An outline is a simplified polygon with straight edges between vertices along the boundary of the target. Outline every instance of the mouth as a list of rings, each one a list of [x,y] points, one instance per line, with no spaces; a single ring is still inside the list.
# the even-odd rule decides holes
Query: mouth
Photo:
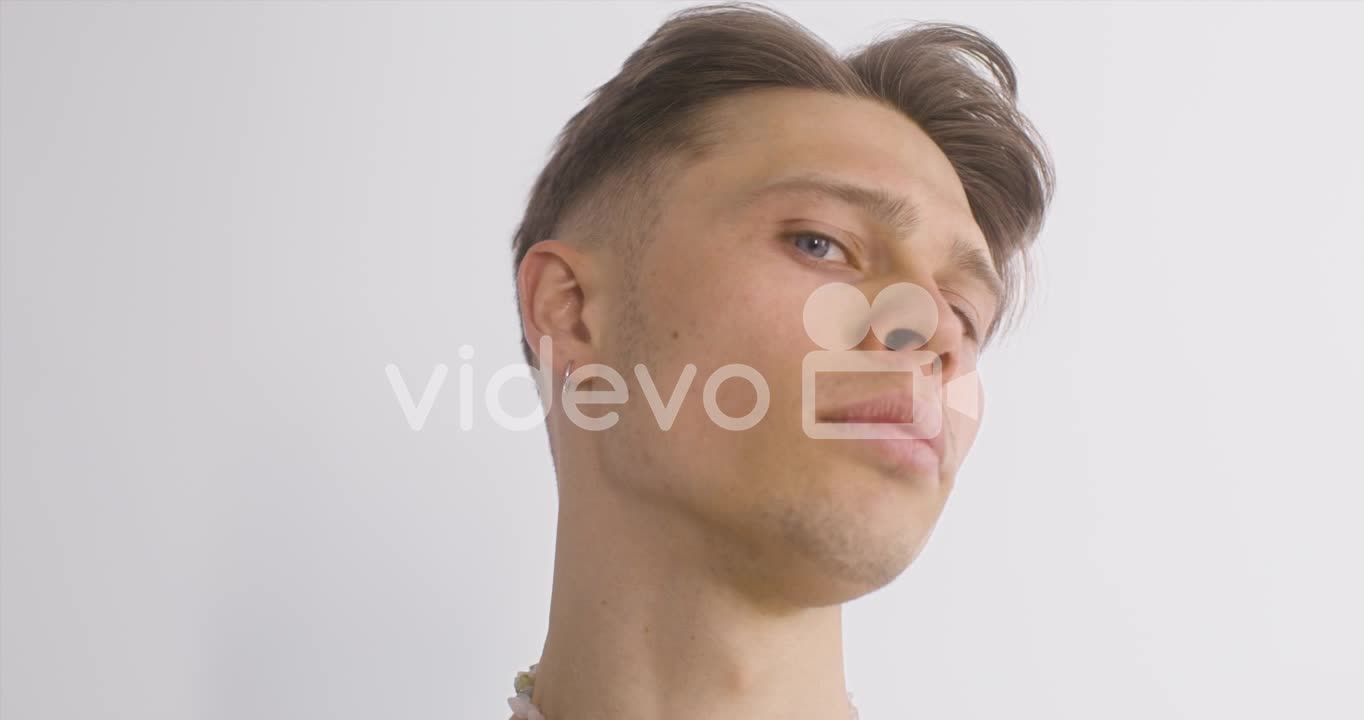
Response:
[[[915,417],[915,405],[912,392],[895,391],[818,413],[818,422],[830,424],[840,439],[854,440],[865,445],[896,466],[904,466],[925,472],[935,471],[939,468],[945,453],[946,434],[939,415],[934,416],[932,407],[926,404],[921,405],[919,417]]]

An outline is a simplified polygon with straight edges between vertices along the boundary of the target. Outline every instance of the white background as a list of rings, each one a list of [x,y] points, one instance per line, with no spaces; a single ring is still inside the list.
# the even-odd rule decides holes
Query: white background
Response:
[[[556,499],[544,433],[499,430],[476,397],[474,430],[457,428],[459,346],[472,346],[476,386],[519,357],[509,241],[555,132],[675,5],[4,3],[0,52],[3,596],[0,712],[6,720],[62,718],[504,718],[513,672],[536,660],[545,631]],[[1358,38],[1364,5],[897,4],[784,6],[837,48],[848,50],[905,19],[971,23],[999,41],[1019,66],[1023,104],[1051,145],[1061,181],[1039,248],[1039,283],[1023,326],[987,359],[988,421],[931,544],[902,579],[846,609],[849,683],[867,719],[1364,718],[1364,532],[1360,467],[1364,154]],[[452,373],[421,433],[408,428],[382,369],[391,362],[418,392],[439,362]]]

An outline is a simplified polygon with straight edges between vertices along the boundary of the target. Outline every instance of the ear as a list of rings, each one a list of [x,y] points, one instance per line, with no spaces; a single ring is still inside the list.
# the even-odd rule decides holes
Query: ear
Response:
[[[542,340],[548,339],[553,348],[552,358],[556,366],[564,366],[571,359],[579,366],[590,362],[592,337],[584,310],[592,291],[590,259],[564,241],[548,239],[536,243],[529,248],[518,269],[517,276],[518,295],[524,336],[534,353],[539,353]],[[545,368],[557,375],[561,368]]]

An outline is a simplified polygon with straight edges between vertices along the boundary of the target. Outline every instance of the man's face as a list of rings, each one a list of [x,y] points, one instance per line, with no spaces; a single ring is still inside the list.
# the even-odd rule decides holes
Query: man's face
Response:
[[[911,282],[926,291],[906,317],[922,317],[925,301],[937,320],[931,337],[898,352],[935,352],[941,359],[941,383],[972,382],[979,349],[961,316],[984,333],[998,309],[989,285],[962,269],[951,252],[966,246],[990,254],[958,178],[944,154],[910,119],[874,101],[801,90],[762,90],[727,99],[710,111],[721,132],[722,144],[672,178],[661,196],[658,219],[637,261],[637,275],[618,296],[620,324],[606,330],[600,359],[630,379],[630,398],[616,427],[598,436],[608,478],[627,484],[632,495],[682,513],[714,539],[726,571],[801,603],[824,604],[850,599],[888,583],[909,564],[929,537],[975,435],[980,409],[941,411],[941,455],[906,442],[811,438],[802,426],[802,362],[808,353],[825,351],[807,331],[806,302],[818,288],[836,282],[853,286],[871,303],[884,287]],[[703,405],[704,382],[720,367],[736,363],[756,369],[770,390],[770,408],[754,428],[736,431],[719,427]],[[909,392],[913,377],[901,371],[817,375],[815,409],[819,417],[853,419],[847,407]],[[635,363],[645,364],[665,403],[688,363],[698,368],[672,428],[662,431],[633,374]],[[910,229],[894,227],[849,192],[828,192],[837,184],[879,191],[913,209]],[[753,410],[757,394],[747,381],[730,379],[715,393],[717,408],[736,418]],[[866,328],[867,315],[852,304],[826,304],[810,317],[843,328]],[[876,333],[855,331],[857,345],[847,352],[890,352]]]

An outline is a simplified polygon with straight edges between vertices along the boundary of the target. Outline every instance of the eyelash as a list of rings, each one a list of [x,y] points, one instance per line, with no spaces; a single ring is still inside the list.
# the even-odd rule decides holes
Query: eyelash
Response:
[[[821,233],[812,231],[801,231],[788,234],[786,239],[794,245],[797,239],[811,237],[820,239],[842,250],[845,256],[852,257],[847,248],[837,241]],[[953,304],[952,309],[964,325],[966,336],[975,342],[979,342],[979,335],[975,324],[964,310]],[[814,258],[815,261],[821,261],[823,258]]]
[[[965,333],[973,342],[979,342],[978,332],[974,323],[970,318],[967,313],[957,306],[951,306],[954,311],[960,319],[965,327]]]
[[[847,247],[838,241],[822,233],[811,231],[799,231],[788,234],[785,238],[795,246],[797,240],[804,238],[816,238],[824,241],[833,247],[838,248],[851,263],[852,254]],[[824,258],[814,256],[801,250],[802,254],[816,262],[823,262]]]

